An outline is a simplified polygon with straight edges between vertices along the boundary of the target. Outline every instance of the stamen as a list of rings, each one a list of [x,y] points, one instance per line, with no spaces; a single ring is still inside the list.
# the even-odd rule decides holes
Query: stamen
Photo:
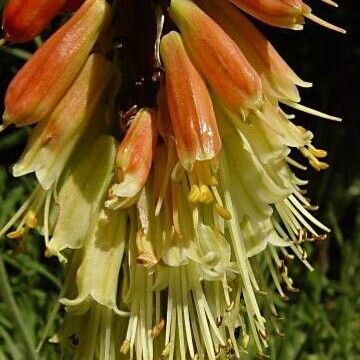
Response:
[[[165,359],[169,357],[171,350],[171,344],[167,344],[161,354],[161,359]]]
[[[229,288],[231,292],[231,288],[228,286],[227,281],[226,275],[225,274],[222,278],[222,283],[224,295],[226,304],[228,308],[231,306],[230,296],[229,293]]]
[[[340,122],[342,121],[342,119],[338,117],[327,114],[311,108],[303,105],[299,103],[296,103],[289,101],[281,99],[280,101],[284,104],[293,108],[300,111],[316,116],[333,121]]]
[[[343,29],[324,20],[318,17],[312,13],[304,13],[304,16],[314,22],[331,30],[344,34],[346,34],[346,30]]]
[[[304,166],[298,162],[289,157],[287,157],[286,159],[286,163],[287,162],[291,165],[301,170],[306,171],[308,167]]]
[[[200,194],[198,200],[200,202],[206,204],[210,204],[213,200],[213,196],[208,186],[206,185],[200,185]]]
[[[125,355],[128,354],[128,353],[130,349],[130,342],[129,340],[125,340],[122,344],[120,348],[120,353]]]
[[[326,151],[322,149],[318,149],[313,146],[314,145],[309,145],[308,149],[310,153],[314,155],[317,158],[325,158],[327,155],[327,151]]]
[[[165,326],[165,320],[163,319],[161,319],[159,323],[156,324],[153,328],[151,332],[152,337],[154,338],[158,337],[164,328]]]
[[[320,0],[323,2],[329,5],[337,8],[338,6],[339,5],[335,2],[331,0]]]
[[[319,150],[315,148],[314,149],[316,150],[310,150],[309,148],[303,147],[301,148],[300,149],[301,153],[307,158],[308,158],[309,164],[318,171],[327,169],[329,166],[327,163],[319,161],[315,155],[315,154],[319,154],[322,156],[326,156],[326,152],[323,150]]]
[[[28,198],[22,205],[10,220],[4,226],[0,231],[0,239],[5,233],[9,232],[8,231],[21,217],[30,206],[35,197],[42,191],[42,188],[38,185],[30,195]]]
[[[30,228],[32,229],[36,228],[36,227],[38,223],[38,219],[36,214],[31,210],[26,214],[25,219],[25,225]]]
[[[10,239],[19,239],[23,238],[25,233],[26,229],[25,227],[21,227],[16,230],[8,233],[7,234],[6,236]]]
[[[284,200],[284,202],[291,212],[307,230],[316,236],[318,236],[317,232],[316,232],[310,224],[306,221],[292,204],[290,201],[286,200]],[[301,234],[301,229],[299,229],[299,234]]]
[[[312,167],[316,170],[318,171],[325,170],[329,168],[329,164],[317,160],[309,159],[309,162]]]
[[[198,329],[197,318],[194,310],[193,303],[191,299],[191,295],[189,295],[189,299],[190,301],[188,302],[189,306],[189,312],[191,321],[192,329],[192,334],[194,338],[197,350],[197,354],[199,358],[204,359],[205,357],[203,348],[202,344],[204,343],[200,340],[199,330]]]
[[[198,186],[196,185],[192,185],[191,189],[188,195],[188,200],[189,202],[194,204],[197,203],[200,195],[200,190]]]
[[[230,220],[232,217],[230,212],[225,208],[218,203],[215,204],[215,209],[218,214],[225,220]]]
[[[180,271],[179,267],[175,268],[175,274],[174,274],[178,282],[179,280],[180,282],[180,286],[176,285],[175,287],[176,305],[177,322],[178,328],[178,339],[176,339],[180,342],[178,343],[180,351],[180,356],[181,360],[186,360],[186,352],[184,334],[183,313],[182,292],[181,288],[182,284],[181,283],[182,279]],[[174,280],[175,279],[170,279],[170,281]]]
[[[303,208],[303,207],[296,198],[292,195],[290,195],[289,198],[290,201],[296,206],[298,210],[314,224],[320,228],[321,229],[327,232],[330,232],[330,229],[324,225],[319,221],[310,213]]]
[[[188,294],[189,290],[187,286],[187,282],[186,275],[185,271],[183,267],[181,267],[180,272],[181,289],[182,305],[183,315],[185,327],[185,331],[187,342],[189,353],[191,357],[191,358],[195,358],[195,354],[193,342],[192,338],[192,334],[190,322],[190,319],[188,303]],[[193,326],[194,328],[194,324],[192,324]]]
[[[50,240],[49,218],[50,210],[50,206],[52,193],[53,192],[49,191],[46,196],[44,210],[44,235],[45,243],[46,247],[48,247]]]

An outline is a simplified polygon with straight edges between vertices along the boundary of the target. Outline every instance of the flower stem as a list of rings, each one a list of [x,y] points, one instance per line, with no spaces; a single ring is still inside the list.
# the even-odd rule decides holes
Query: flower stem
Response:
[[[19,309],[13,296],[2,257],[0,253],[0,278],[1,296],[7,307],[9,311],[12,316],[14,324],[23,338],[25,349],[26,347],[27,355],[29,360],[36,360],[37,356],[33,344],[31,337],[23,322]]]

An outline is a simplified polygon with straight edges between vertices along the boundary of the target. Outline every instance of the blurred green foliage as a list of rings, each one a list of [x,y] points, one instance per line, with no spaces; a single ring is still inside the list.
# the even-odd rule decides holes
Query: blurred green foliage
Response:
[[[346,1],[339,10],[326,9],[313,0],[315,12],[334,23],[344,26],[349,30],[348,35],[342,37],[310,24],[301,32],[268,29],[260,25],[285,57],[298,73],[315,82],[314,89],[301,92],[306,105],[344,117],[344,123],[340,125],[331,123],[300,114],[299,122],[312,130],[315,135],[315,144],[329,150],[330,169],[320,175],[313,172],[306,174],[310,179],[309,194],[321,207],[322,220],[333,229],[328,239],[311,246],[310,251],[315,271],[309,272],[295,260],[291,267],[291,272],[301,292],[292,296],[287,304],[278,303],[279,314],[285,319],[280,324],[285,337],[273,337],[269,353],[273,360],[360,360],[360,281],[356,278],[360,271],[360,179],[359,150],[360,128],[359,124],[360,104],[358,97],[360,93],[360,17],[356,2]],[[10,283],[12,295],[18,306],[23,324],[34,349],[41,340],[47,322],[57,310],[57,300],[61,285],[62,269],[56,260],[45,258],[43,241],[33,233],[21,244],[9,239],[2,239],[0,243],[1,258],[6,270],[6,280]],[[28,131],[10,129],[0,135],[0,227],[11,217],[33,188],[33,179],[13,179],[9,171],[11,164],[15,162],[24,147]],[[24,344],[24,340],[15,323],[13,314],[3,300],[0,304],[0,359],[28,359],[32,358]],[[34,43],[22,48],[11,47],[0,48],[0,92],[2,97],[13,74],[21,65],[28,52],[34,49]],[[38,358],[44,359],[58,359],[55,348],[46,341]],[[48,329],[49,336],[55,332],[58,321],[57,316]],[[3,286],[0,290],[0,299],[5,300]],[[6,1],[0,0],[0,10]]]

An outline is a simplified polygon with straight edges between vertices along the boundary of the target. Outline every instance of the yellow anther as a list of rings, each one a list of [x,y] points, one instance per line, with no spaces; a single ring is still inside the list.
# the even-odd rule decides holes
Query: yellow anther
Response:
[[[218,180],[213,176],[211,177],[210,178],[208,182],[208,185],[213,186],[217,186],[218,184]]]
[[[229,306],[224,310],[227,312],[231,312],[233,309],[235,305],[235,303],[236,302],[232,301]]]
[[[313,159],[309,159],[309,161],[310,165],[318,171],[324,170],[328,168],[330,166],[327,163],[318,161]]]
[[[162,360],[163,359],[168,358],[168,357],[170,354],[171,349],[171,345],[170,343],[166,345],[161,355]]]
[[[21,227],[23,228],[20,228],[14,231],[7,233],[7,237],[10,239],[17,239],[22,238],[25,232],[25,228]]]
[[[158,335],[159,336],[165,325],[165,323],[164,319],[161,319],[159,323],[154,326],[151,332],[151,334],[155,339]]]
[[[129,340],[125,340],[121,346],[120,350],[120,354],[121,353],[125,355],[129,352],[130,348],[130,342]]]
[[[318,149],[314,147],[310,147],[309,149],[308,147],[308,151],[317,158],[325,158],[327,155],[327,151],[326,151],[322,149]]]
[[[213,201],[213,196],[208,186],[206,185],[200,185],[200,194],[198,200],[198,201],[202,203],[209,204]]]
[[[249,342],[250,338],[248,334],[246,333],[244,333],[243,336],[242,341],[242,345],[244,349],[247,349]]]
[[[215,208],[216,212],[225,220],[230,220],[232,217],[230,212],[225,208],[218,203],[216,203]]]
[[[37,216],[34,212],[30,210],[26,215],[25,220],[25,224],[30,228],[36,228],[37,224],[38,224],[38,220]]]
[[[192,185],[191,189],[188,195],[188,201],[191,203],[197,203],[199,200],[200,194],[200,190],[198,186],[196,185]]]

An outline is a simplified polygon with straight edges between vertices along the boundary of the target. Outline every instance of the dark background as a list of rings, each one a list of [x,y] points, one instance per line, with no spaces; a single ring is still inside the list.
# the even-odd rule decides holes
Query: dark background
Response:
[[[360,190],[359,142],[360,138],[360,16],[359,5],[356,0],[341,1],[339,9],[332,8],[318,0],[314,0],[309,3],[313,8],[315,14],[348,30],[346,35],[338,34],[308,22],[304,31],[298,32],[280,29],[272,29],[259,25],[282,55],[303,79],[314,83],[314,88],[301,90],[303,104],[344,118],[340,124],[299,113],[296,122],[308,128],[315,134],[314,145],[328,150],[328,161],[332,167],[320,174],[310,169],[305,175],[310,180],[309,193],[315,203],[322,207],[318,217],[333,229],[329,238],[310,247],[311,259],[316,271],[310,272],[294,261],[291,272],[301,292],[291,297],[290,304],[279,304],[280,314],[286,318],[280,327],[285,334],[284,339],[276,338],[272,343],[270,354],[272,359],[285,360],[360,359],[360,283],[358,276],[360,269]],[[38,342],[45,323],[54,306],[59,289],[59,283],[52,274],[62,273],[56,262],[43,257],[43,245],[37,237],[30,237],[20,253],[14,257],[19,245],[7,240],[2,240],[0,246],[7,271],[10,276],[12,288],[34,342]],[[19,156],[26,141],[27,129],[9,130],[0,135],[0,227],[8,217],[21,203],[32,187],[32,180],[12,179],[7,171]],[[6,359],[12,359],[9,348],[13,344],[22,352],[21,340],[13,330],[12,323],[5,305],[0,302],[0,353],[4,353]],[[23,61],[12,54],[13,50],[0,47],[0,94],[2,98],[8,82]],[[57,359],[51,347],[45,345],[44,359]],[[28,45],[26,50],[32,50],[34,45]]]

